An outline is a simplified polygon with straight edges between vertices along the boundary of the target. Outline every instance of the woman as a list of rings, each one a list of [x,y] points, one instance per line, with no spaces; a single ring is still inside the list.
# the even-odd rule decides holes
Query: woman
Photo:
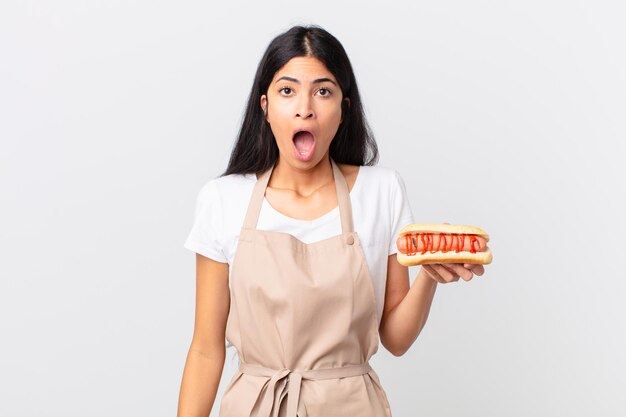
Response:
[[[376,143],[368,129],[351,64],[340,42],[320,27],[295,27],[273,39],[259,64],[239,136],[225,174],[205,184],[198,197],[195,224],[184,246],[197,253],[197,297],[195,329],[182,380],[178,416],[208,416],[215,398],[225,359],[224,337],[237,351],[240,366],[223,393],[219,417],[269,416],[308,417],[335,415],[392,416],[386,394],[368,360],[378,350],[378,339],[396,357],[406,352],[426,322],[436,285],[482,274],[482,266],[447,264],[424,266],[409,290],[408,269],[396,261],[395,237],[400,228],[414,221],[402,179],[394,169],[373,166],[378,158]]]

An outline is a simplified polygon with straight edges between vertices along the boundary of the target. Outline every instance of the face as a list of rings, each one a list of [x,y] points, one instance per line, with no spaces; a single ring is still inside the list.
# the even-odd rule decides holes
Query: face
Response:
[[[267,95],[262,96],[260,102],[261,107],[266,113],[266,119],[270,125],[279,149],[280,160],[298,168],[316,165],[327,156],[330,144],[342,120],[341,104],[343,99],[341,89],[336,79],[323,63],[312,57],[294,57],[276,72],[268,88]],[[298,135],[298,131],[309,131]]]

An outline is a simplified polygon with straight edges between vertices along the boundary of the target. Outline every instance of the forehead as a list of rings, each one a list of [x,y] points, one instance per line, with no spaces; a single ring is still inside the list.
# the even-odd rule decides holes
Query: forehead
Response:
[[[306,81],[314,79],[326,77],[336,81],[333,75],[321,61],[313,57],[294,57],[288,61],[285,65],[276,72],[273,78],[273,82],[283,76],[287,76],[295,78],[301,81]]]

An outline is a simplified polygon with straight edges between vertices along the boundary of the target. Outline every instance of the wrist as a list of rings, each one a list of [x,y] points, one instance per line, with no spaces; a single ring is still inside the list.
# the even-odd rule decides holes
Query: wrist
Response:
[[[432,286],[436,286],[438,283],[426,270],[422,265],[418,274],[418,279],[420,279],[431,284]]]

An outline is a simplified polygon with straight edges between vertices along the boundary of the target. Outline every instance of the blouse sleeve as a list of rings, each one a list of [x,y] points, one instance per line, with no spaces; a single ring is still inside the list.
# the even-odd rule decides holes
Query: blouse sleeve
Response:
[[[196,199],[195,214],[192,228],[184,244],[185,248],[222,263],[227,263],[227,258],[224,253],[222,241],[223,226],[221,203],[217,187],[214,180],[207,183],[200,191]]]
[[[391,209],[392,213],[391,230],[390,242],[388,255],[392,255],[398,252],[396,242],[396,238],[400,230],[405,226],[414,223],[412,211],[404,182],[402,178],[398,172],[394,170],[394,174],[392,188]]]

